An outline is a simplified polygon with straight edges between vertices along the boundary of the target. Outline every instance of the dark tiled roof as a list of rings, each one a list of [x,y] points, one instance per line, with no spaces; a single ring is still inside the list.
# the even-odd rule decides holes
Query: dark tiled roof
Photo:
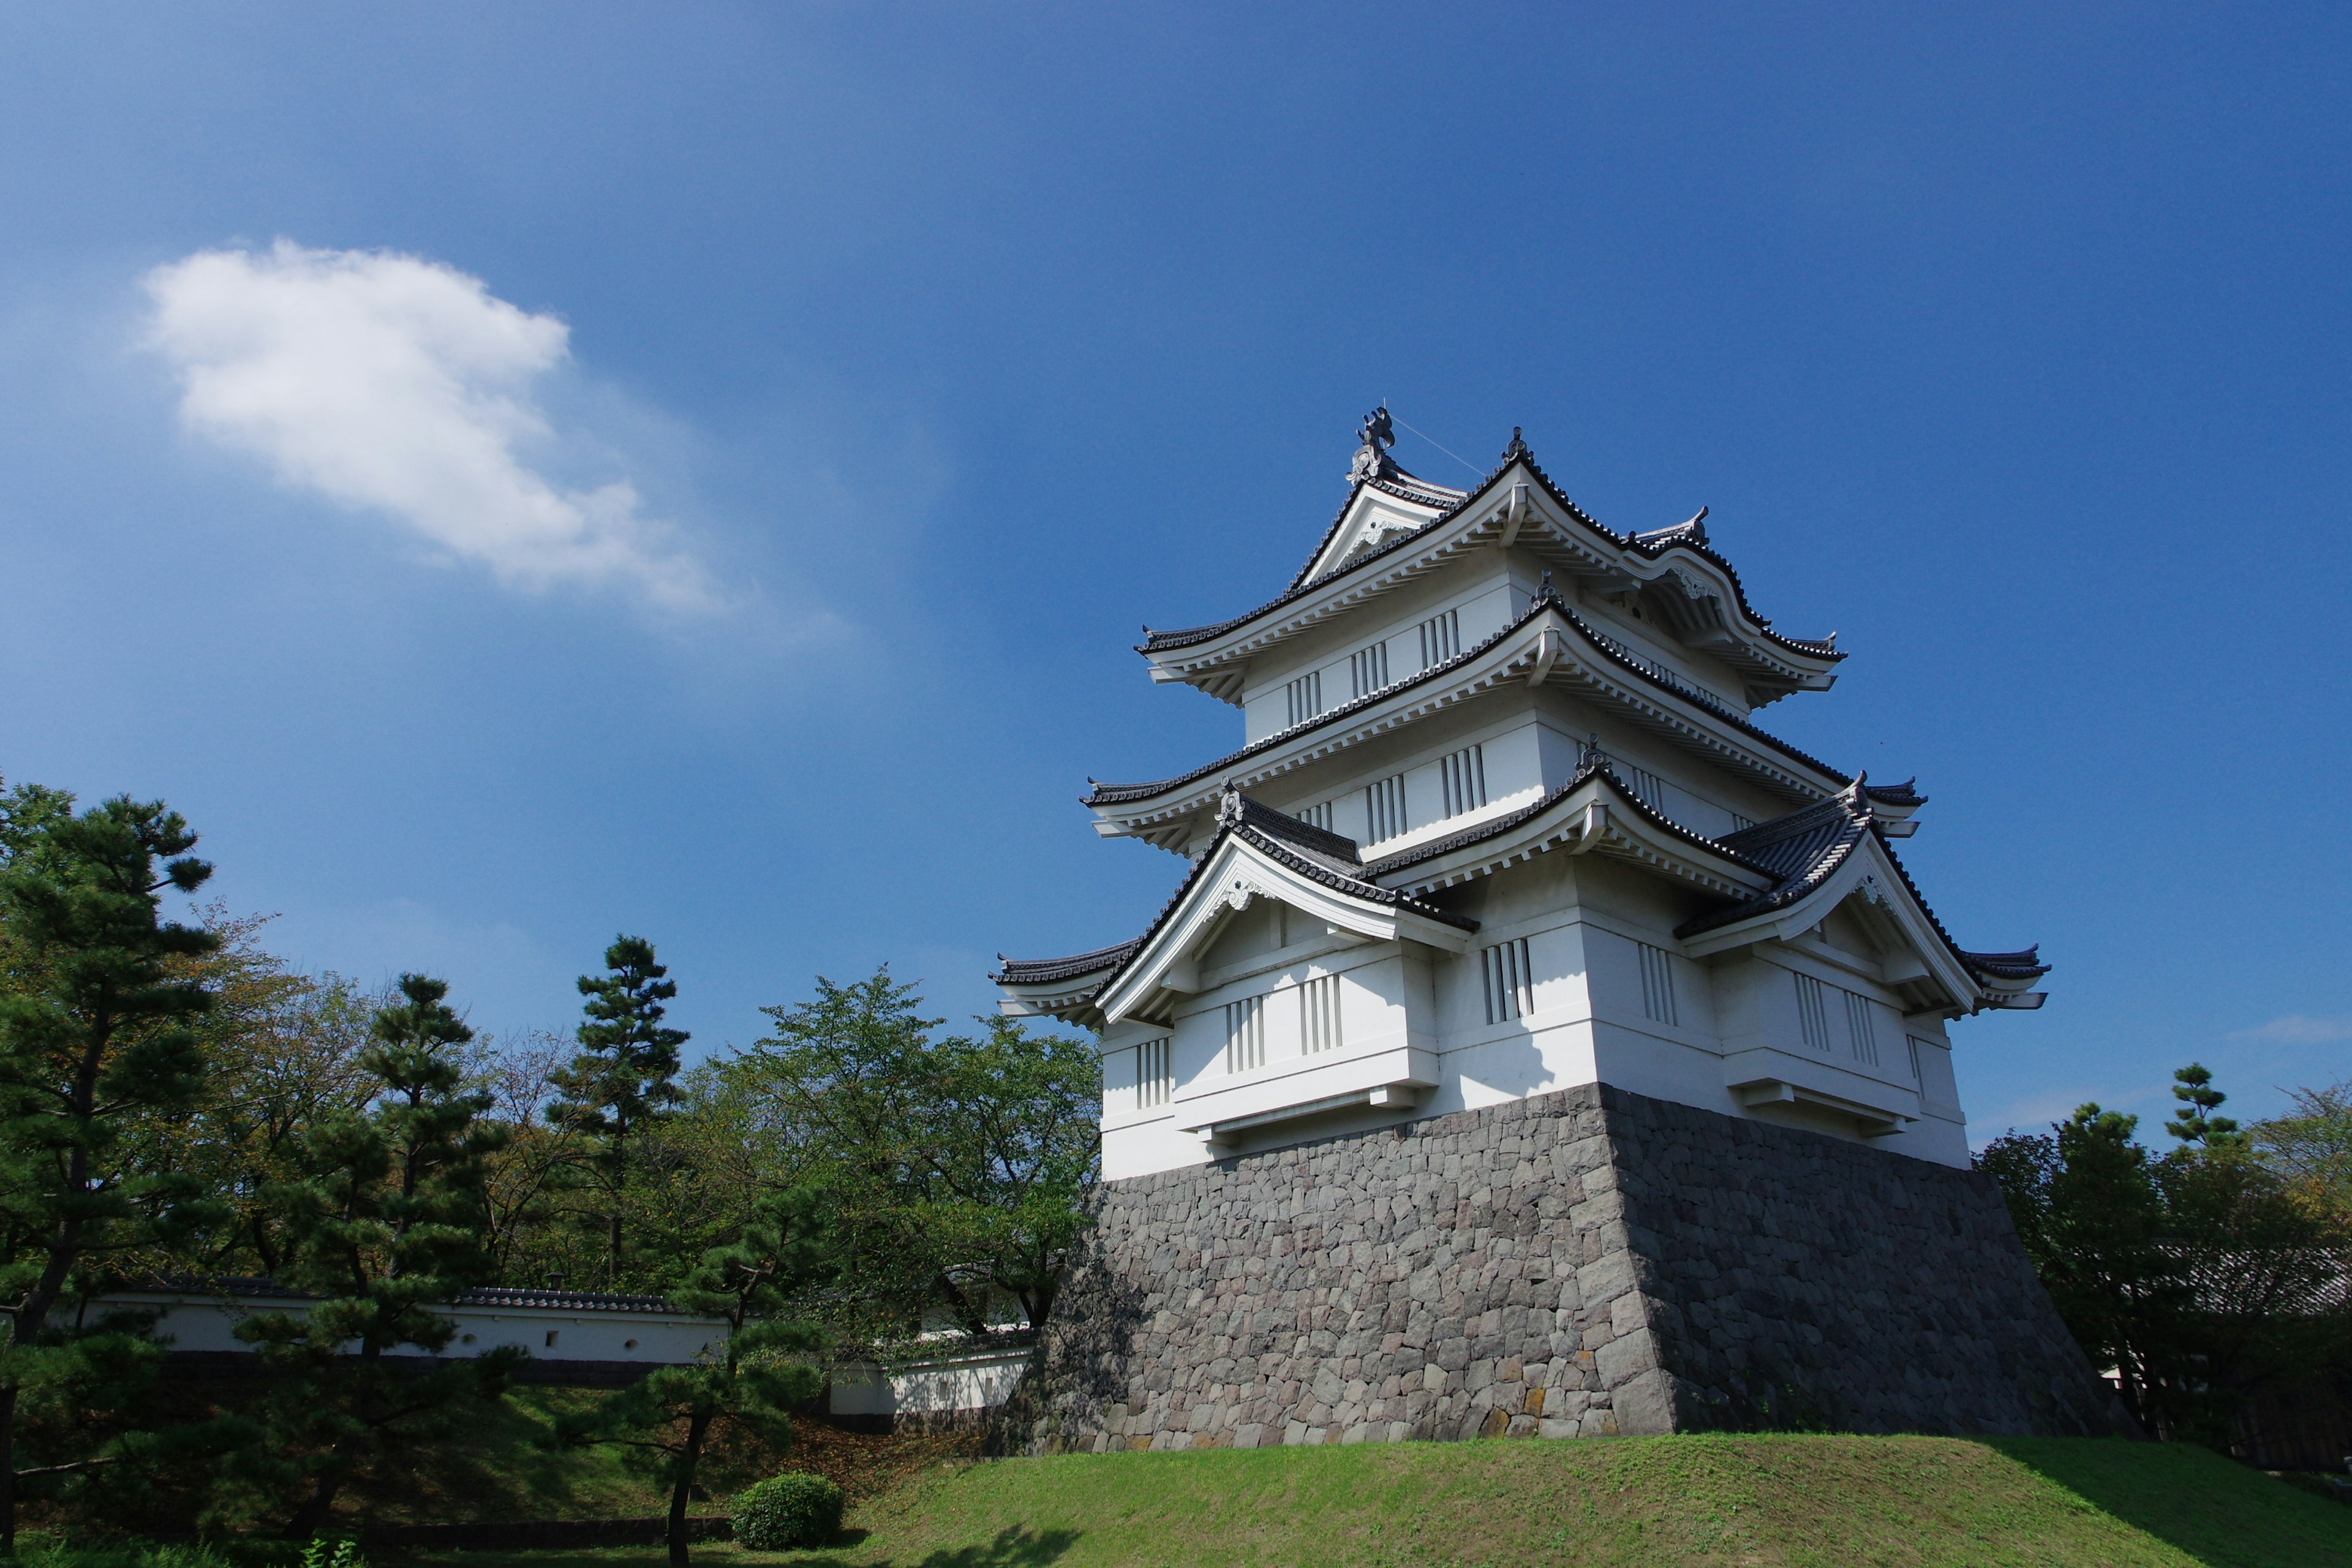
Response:
[[[1401,691],[1440,678],[1480,658],[1520,630],[1546,608],[1557,612],[1622,668],[1655,687],[1698,706],[1744,733],[1842,785],[1850,781],[1841,772],[1771,735],[1718,702],[1678,682],[1661,678],[1576,614],[1554,594],[1538,595],[1521,616],[1495,634],[1448,660],[1291,726],[1185,773],[1148,783],[1119,784],[1097,783],[1081,803],[1090,807],[1125,804],[1146,799],[1222,773],[1301,735],[1360,711]]]
[[[1229,836],[1237,837],[1268,857],[1318,883],[1364,901],[1399,909],[1466,931],[1476,931],[1478,922],[1416,898],[1365,881],[1359,872],[1354,841],[1318,828],[1230,791],[1220,809],[1221,826],[1216,835],[1141,936],[1102,952],[1123,952],[1116,971],[1106,974],[1088,993],[1096,995],[1108,987],[1181,907]],[[1012,984],[1013,963],[992,979]],[[1093,971],[1073,969],[1064,978],[1080,978]],[[1077,960],[1045,961],[1070,964]]]
[[[676,1310],[664,1296],[591,1292],[553,1289],[490,1287],[466,1290],[457,1297],[454,1305],[467,1308],[528,1308],[576,1311],[628,1312],[670,1312]]]
[[[1572,793],[1595,778],[1605,780],[1619,799],[1646,821],[1689,844],[1738,862],[1766,875],[1770,869],[1728,848],[1722,841],[1707,839],[1658,813],[1618,779],[1606,759],[1585,761],[1570,779],[1532,805],[1450,836],[1385,857],[1364,867],[1365,877],[1381,878],[1503,835],[1553,808]]]
[[[1716,842],[1766,868],[1780,880],[1768,891],[1697,916],[1676,928],[1675,935],[1686,938],[1793,904],[1815,889],[1846,862],[1857,844],[1873,830],[1868,805],[1859,781],[1836,795],[1784,816],[1724,836]]]
[[[1653,560],[1671,549],[1688,549],[1722,571],[1730,584],[1738,610],[1766,639],[1808,658],[1841,660],[1845,657],[1833,647],[1834,639],[1795,639],[1776,632],[1748,601],[1738,572],[1708,544],[1702,521],[1705,511],[1686,523],[1644,535],[1620,535],[1598,522],[1562,492],[1528,452],[1512,453],[1475,489],[1446,505],[1446,510],[1430,522],[1310,579],[1306,575],[1336,534],[1357,494],[1353,489],[1304,569],[1282,595],[1251,611],[1215,625],[1160,632],[1150,632],[1137,651],[1148,654],[1194,646],[1212,640],[1291,603],[1316,587],[1402,550],[1475,504],[1516,464],[1523,464],[1553,500],[1574,521],[1611,545],[1632,547]]]
[[[1779,818],[1727,835],[1717,842],[1769,868],[1783,879],[1767,893],[1697,916],[1676,929],[1675,935],[1685,938],[1791,905],[1821,886],[1842,867],[1865,838],[1874,838],[1915,904],[1944,945],[1968,971],[1980,979],[2032,980],[2048,973],[2051,966],[2038,961],[2038,945],[2017,952],[1977,953],[1960,948],[1930,907],[1871,815],[1870,803],[1878,794],[1859,777],[1854,784],[1830,799]],[[1908,781],[1903,785],[1886,787],[1886,795],[1901,792],[1921,802]]]
[[[1352,870],[1360,866],[1360,852],[1356,840],[1279,811],[1235,791],[1232,798],[1237,802],[1238,819],[1244,826],[1252,826]]]
[[[1079,978],[1090,973],[1115,969],[1132,954],[1141,939],[1134,939],[1086,953],[1059,958],[1020,961],[1007,959],[1000,953],[1001,969],[989,979],[999,984],[1052,984]]]
[[[1928,798],[1916,790],[1916,777],[1894,785],[1868,785],[1865,792],[1868,798],[1874,802],[1893,807],[1915,807],[1926,804]]]
[[[454,1300],[435,1306],[469,1308],[535,1308],[573,1311],[667,1312],[675,1310],[662,1296],[496,1287],[470,1289],[458,1294]],[[244,1299],[321,1300],[315,1293],[298,1289],[265,1277],[205,1277],[173,1276],[126,1288],[137,1290],[202,1294]]]
[[[2034,979],[2049,973],[2052,966],[2038,960],[2038,944],[2020,952],[2004,953],[1981,953],[1960,951],[1962,961],[1975,972],[1996,978],[2023,980]]]

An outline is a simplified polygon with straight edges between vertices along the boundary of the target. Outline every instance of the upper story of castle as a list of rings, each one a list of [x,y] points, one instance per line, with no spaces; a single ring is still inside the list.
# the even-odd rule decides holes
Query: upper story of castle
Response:
[[[1169,780],[1097,784],[1087,800],[1104,836],[1129,836],[1194,856],[1213,834],[1216,794],[1229,784],[1307,820],[1393,852],[1556,789],[1597,746],[1662,814],[1710,837],[1826,799],[1853,781],[1759,728],[1755,710],[1792,692],[1827,690],[1843,657],[1831,638],[1790,638],[1753,608],[1732,564],[1713,548],[1701,513],[1673,528],[1620,534],[1594,520],[1551,482],[1517,433],[1496,469],[1475,489],[1458,490],[1410,475],[1394,462],[1386,410],[1363,422],[1348,500],[1291,584],[1272,602],[1213,626],[1149,633],[1140,648],[1157,682],[1190,684],[1243,709],[1243,747]],[[1904,832],[1912,805],[1882,790],[1877,808],[1891,831]]]

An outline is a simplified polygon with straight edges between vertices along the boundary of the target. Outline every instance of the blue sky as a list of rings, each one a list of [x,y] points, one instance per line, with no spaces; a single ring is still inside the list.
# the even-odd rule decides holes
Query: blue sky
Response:
[[[1234,710],[1145,680],[1137,629],[1221,619],[1286,582],[1341,498],[1356,419],[1375,402],[1482,468],[1517,425],[1568,492],[1617,528],[1673,523],[1701,506],[1766,615],[1853,650],[1837,689],[1760,715],[1796,744],[1934,796],[1906,858],[1962,942],[2046,944],[2051,1005],[1957,1030],[1975,1131],[2046,1120],[2084,1099],[2160,1111],[2171,1068],[2201,1058],[2248,1111],[2347,1073],[2352,994],[2345,835],[2352,22],[2340,8],[2095,7],[413,5],[89,5],[0,12],[0,775],[170,798],[199,826],[233,907],[277,913],[279,950],[369,980],[430,968],[494,1031],[567,1024],[572,980],[619,929],[658,942],[700,1047],[756,1037],[760,1007],[888,960],[953,1016],[986,1008],[992,955],[1066,952],[1130,935],[1168,892],[1180,862],[1091,832],[1083,780],[1156,777],[1231,747]],[[1406,465],[1457,483],[1469,469],[1408,432]]]

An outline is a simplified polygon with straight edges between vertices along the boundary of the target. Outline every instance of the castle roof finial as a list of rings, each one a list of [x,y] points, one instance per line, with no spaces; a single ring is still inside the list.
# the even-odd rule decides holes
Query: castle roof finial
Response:
[[[1505,463],[1530,456],[1530,449],[1524,441],[1522,427],[1515,426],[1511,440],[1501,455]]]
[[[1393,422],[1384,402],[1365,417],[1360,426],[1360,447],[1351,465],[1349,479],[1354,483],[1391,477],[1398,471],[1389,451],[1395,442]]]

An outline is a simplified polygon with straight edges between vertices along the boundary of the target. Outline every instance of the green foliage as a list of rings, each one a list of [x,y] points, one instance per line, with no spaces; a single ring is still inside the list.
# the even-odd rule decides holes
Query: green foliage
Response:
[[[347,1538],[331,1541],[321,1538],[314,1538],[304,1544],[301,1559],[301,1568],[366,1568],[366,1561],[355,1540]]]
[[[212,1513],[222,1523],[267,1517],[297,1495],[290,1528],[303,1535],[325,1524],[336,1493],[357,1468],[394,1449],[443,1434],[467,1403],[500,1396],[517,1352],[496,1352],[424,1373],[384,1361],[385,1352],[404,1345],[436,1353],[447,1345],[455,1326],[433,1308],[487,1276],[482,1163],[503,1142],[503,1130],[481,1120],[489,1097],[467,1088],[460,1049],[473,1036],[446,1004],[444,982],[411,973],[400,978],[397,999],[378,1009],[358,1064],[377,1085],[366,1109],[330,1115],[302,1131],[295,1156],[299,1176],[269,1191],[286,1241],[283,1281],[325,1298],[305,1314],[256,1314],[237,1326],[237,1336],[258,1348],[274,1380],[260,1413],[266,1435],[225,1465]]]
[[[828,1542],[837,1534],[846,1500],[841,1488],[823,1477],[803,1472],[786,1472],[755,1484],[735,1496],[730,1504],[733,1540],[740,1545],[760,1551],[781,1551]]]
[[[2136,1141],[2137,1119],[2087,1104],[2047,1134],[2009,1134],[1991,1142],[1977,1162],[2000,1183],[2020,1237],[2063,1317],[2095,1365],[2116,1368],[2126,1405],[2150,1433],[2226,1447],[2232,1414],[2256,1390],[2352,1364],[2352,1314],[2332,1289],[2352,1257],[2352,1220],[2300,1199],[2292,1182],[2261,1160],[2256,1142],[2211,1112],[2224,1099],[2200,1067],[2177,1074],[2187,1111],[2169,1125],[2180,1146],[2156,1157]]]
[[[987,1329],[993,1298],[1015,1298],[1032,1323],[1045,1321],[1098,1166],[1098,1061],[1084,1041],[1029,1035],[1016,1020],[988,1018],[982,1037],[933,1038],[913,987],[894,983],[887,970],[848,987],[821,978],[812,1002],[765,1008],[776,1029],[727,1069],[740,1093],[766,1105],[793,1135],[785,1153],[798,1180],[824,1194],[856,1335],[884,1339],[909,1333],[940,1309],[971,1331]]]
[[[2294,1111],[2256,1124],[2250,1133],[2263,1164],[2279,1173],[2301,1201],[2318,1211],[2352,1216],[2352,1080],[2324,1088],[2293,1091]]]
[[[144,1364],[113,1328],[104,1343],[74,1348],[83,1335],[55,1314],[115,1259],[185,1234],[214,1212],[201,1184],[183,1173],[141,1167],[123,1134],[138,1117],[177,1113],[199,1092],[205,1065],[193,1026],[213,1002],[203,984],[173,975],[173,962],[209,952],[218,942],[209,932],[160,918],[160,893],[199,888],[212,868],[186,853],[197,841],[183,818],[162,805],[119,797],[77,815],[63,793],[19,786],[0,809],[0,955],[7,984],[0,988],[0,1309],[10,1327],[0,1347],[0,1549],[13,1539],[18,1472],[47,1479],[112,1467],[127,1457],[102,1439],[105,1425],[49,1427],[55,1443],[26,1467],[16,1451],[20,1399],[29,1384],[49,1398],[89,1404],[92,1392],[73,1393],[74,1373],[103,1368],[101,1385]]]
[[[624,1275],[624,1215],[631,1137],[678,1101],[679,1047],[690,1037],[687,1032],[664,1026],[665,1004],[678,993],[646,939],[623,934],[605,951],[606,975],[578,978],[587,1021],[577,1031],[583,1051],[553,1081],[563,1098],[550,1108],[550,1120],[593,1137],[599,1145],[593,1163],[608,1197],[607,1277],[617,1286]]]
[[[44,1531],[29,1531],[18,1540],[12,1568],[238,1568],[235,1562],[210,1545],[161,1543],[131,1538],[99,1541],[69,1541]]]
[[[2211,1088],[2212,1073],[2200,1064],[2194,1063],[2176,1072],[2172,1094],[2188,1108],[2166,1123],[2166,1131],[2175,1138],[2188,1143],[2211,1146],[2215,1142],[2230,1140],[2239,1133],[2239,1123],[2232,1119],[2210,1114],[2228,1100],[2225,1094]]]
[[[668,1545],[670,1562],[681,1568],[687,1563],[686,1510],[699,1468],[719,1427],[732,1423],[774,1441],[789,1436],[791,1406],[816,1395],[823,1377],[800,1357],[819,1342],[814,1331],[790,1314],[829,1279],[814,1194],[795,1189],[762,1199],[737,1240],[709,1251],[670,1297],[677,1310],[724,1321],[730,1330],[724,1342],[692,1364],[660,1368],[583,1414],[557,1424],[557,1442],[615,1444],[670,1491]]]

